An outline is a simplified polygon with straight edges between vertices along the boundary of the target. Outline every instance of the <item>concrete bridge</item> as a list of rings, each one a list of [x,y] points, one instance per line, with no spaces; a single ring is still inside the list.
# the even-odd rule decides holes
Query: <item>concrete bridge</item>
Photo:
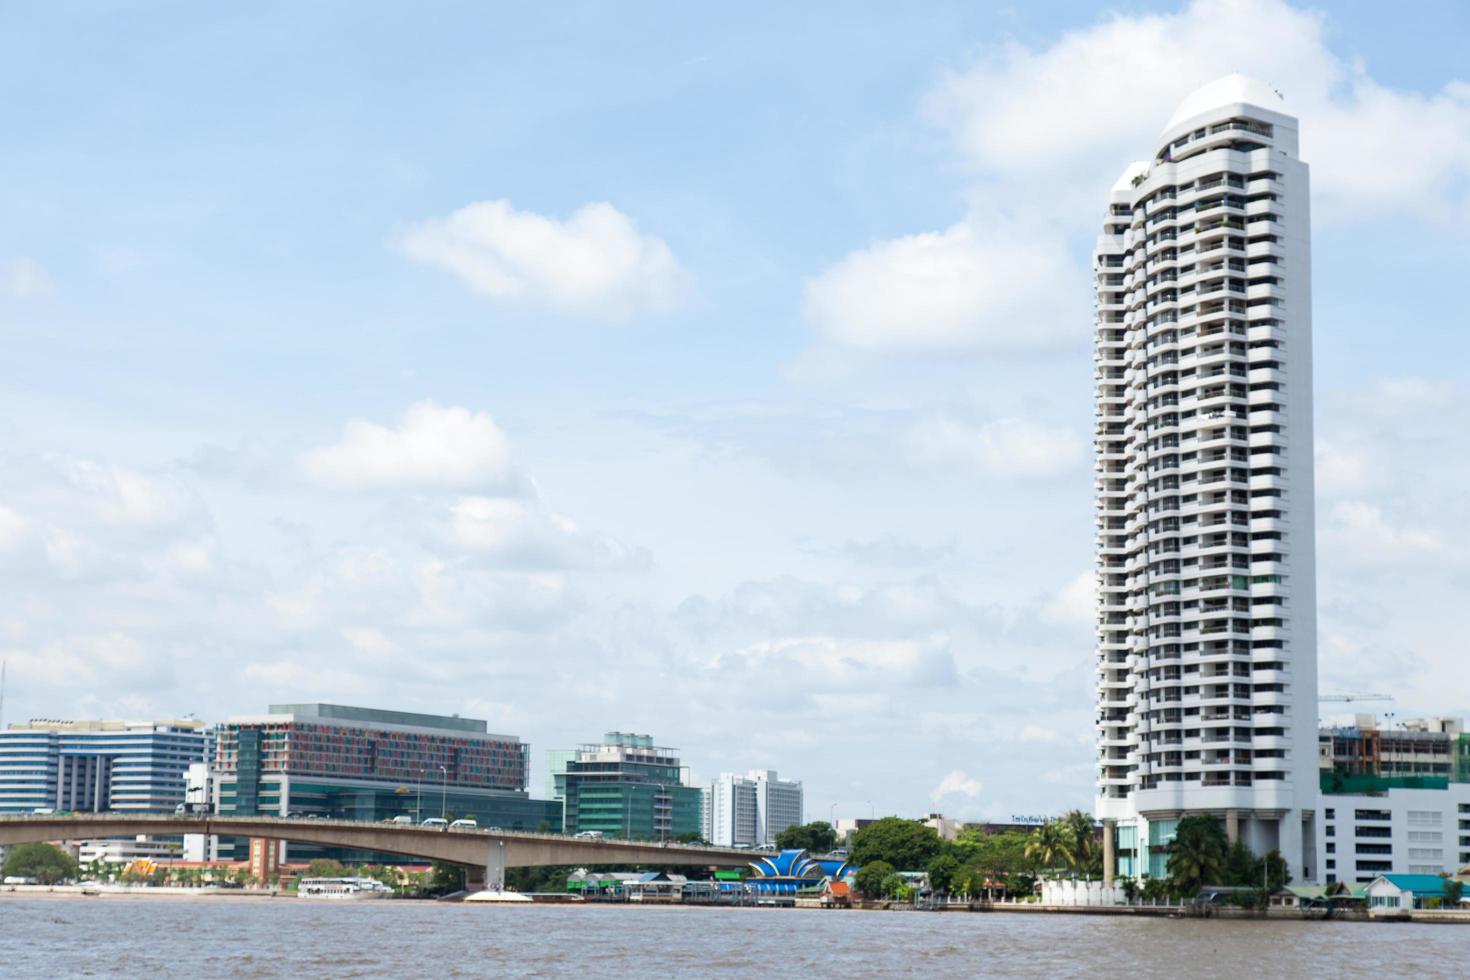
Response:
[[[450,830],[408,825],[325,819],[294,819],[260,816],[137,814],[108,813],[0,815],[0,844],[145,835],[174,836],[189,834],[260,838],[374,851],[467,866],[472,885],[502,886],[507,867],[558,865],[616,864],[666,866],[745,867],[753,859],[752,851],[702,845],[582,838],[543,833],[481,829]]]

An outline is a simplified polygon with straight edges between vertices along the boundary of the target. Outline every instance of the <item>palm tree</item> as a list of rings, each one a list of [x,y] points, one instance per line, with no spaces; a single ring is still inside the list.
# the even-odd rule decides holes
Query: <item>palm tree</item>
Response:
[[[1032,833],[1025,846],[1024,853],[1026,857],[1037,859],[1046,869],[1053,870],[1062,865],[1070,864],[1067,835],[1063,823],[1059,820],[1051,820],[1037,827]]]
[[[1195,894],[1203,884],[1222,881],[1226,867],[1226,846],[1225,837],[1217,822],[1207,816],[1191,816],[1182,819],[1178,826],[1175,839],[1169,848],[1168,872],[1176,889],[1186,894]]]
[[[1099,857],[1096,838],[1095,823],[1091,815],[1081,810],[1073,809],[1062,816],[1060,820],[1064,841],[1064,852],[1068,863],[1075,872],[1091,872],[1095,857]]]

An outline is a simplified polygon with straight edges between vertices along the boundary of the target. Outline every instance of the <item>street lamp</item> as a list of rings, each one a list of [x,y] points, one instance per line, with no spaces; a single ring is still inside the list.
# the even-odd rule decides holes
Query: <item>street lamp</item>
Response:
[[[447,768],[440,764],[439,768],[441,772],[441,819],[445,819],[446,811],[447,787]]]
[[[421,767],[417,769],[417,777],[415,791],[416,798],[415,811],[415,824],[421,823],[421,802],[423,777],[426,771]]]

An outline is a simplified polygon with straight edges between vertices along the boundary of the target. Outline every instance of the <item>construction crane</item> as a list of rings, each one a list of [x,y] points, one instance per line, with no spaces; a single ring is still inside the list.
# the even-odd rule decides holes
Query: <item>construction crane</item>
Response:
[[[1393,695],[1365,693],[1351,693],[1349,694],[1331,694],[1318,696],[1319,702],[1343,702],[1394,701]]]

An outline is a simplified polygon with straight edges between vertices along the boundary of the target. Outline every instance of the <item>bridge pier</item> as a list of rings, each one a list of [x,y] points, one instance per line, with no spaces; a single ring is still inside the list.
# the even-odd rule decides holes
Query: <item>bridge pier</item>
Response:
[[[506,861],[505,842],[500,839],[488,841],[484,872],[484,887],[490,890],[499,891],[504,890]]]
[[[506,863],[504,841],[500,840],[487,841],[486,855],[483,864],[470,865],[466,867],[466,889],[471,891],[484,890],[499,891],[504,890]]]

